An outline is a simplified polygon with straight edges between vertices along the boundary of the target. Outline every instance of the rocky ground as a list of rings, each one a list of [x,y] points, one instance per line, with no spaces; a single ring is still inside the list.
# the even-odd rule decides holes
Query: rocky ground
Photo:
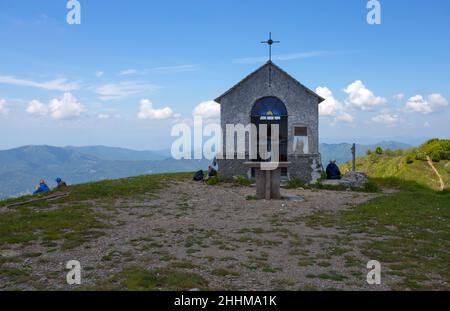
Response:
[[[349,235],[343,230],[329,223],[323,226],[315,216],[323,212],[336,213],[367,201],[379,195],[359,192],[316,190],[282,190],[285,199],[278,201],[252,200],[255,187],[243,187],[224,184],[213,186],[189,182],[172,182],[158,192],[156,196],[152,194],[138,196],[132,199],[119,199],[108,202],[90,202],[110,225],[99,236],[71,249],[50,248],[39,241],[28,243],[3,246],[0,251],[8,273],[0,274],[0,289],[5,290],[22,289],[26,290],[45,289],[66,290],[77,289],[134,289],[125,279],[139,277],[139,271],[183,272],[183,278],[198,277],[199,282],[187,282],[182,289],[199,289],[280,290],[366,289],[387,290],[396,278],[385,273],[382,285],[373,287],[367,284],[367,262],[373,258],[368,258],[361,253],[359,245],[368,239],[375,239],[362,233]],[[70,260],[78,260],[82,267],[82,285],[75,288],[66,284],[66,263]],[[58,205],[49,205],[54,209]]]

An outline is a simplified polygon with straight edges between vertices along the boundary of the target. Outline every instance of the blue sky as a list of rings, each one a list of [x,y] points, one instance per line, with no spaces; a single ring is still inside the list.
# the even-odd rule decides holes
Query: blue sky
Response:
[[[373,142],[384,139],[394,139],[412,142],[431,137],[450,138],[450,4],[448,0],[421,1],[411,0],[381,1],[382,25],[370,25],[366,22],[367,0],[261,1],[208,1],[204,0],[164,1],[103,1],[81,0],[81,25],[69,25],[66,21],[66,0],[27,1],[23,0],[1,0],[0,5],[0,111],[0,150],[27,144],[72,145],[100,144],[143,149],[163,149],[171,146],[170,128],[176,122],[192,118],[194,112],[213,119],[216,109],[211,101],[263,63],[268,49],[258,42],[267,39],[269,30],[282,43],[274,47],[275,62],[305,85],[328,98],[321,111],[320,134],[322,142]]]

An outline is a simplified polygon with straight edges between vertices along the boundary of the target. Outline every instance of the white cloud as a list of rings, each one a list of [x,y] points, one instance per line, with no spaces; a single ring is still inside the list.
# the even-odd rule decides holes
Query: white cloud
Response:
[[[168,73],[172,73],[189,72],[196,71],[199,69],[199,65],[195,64],[188,64],[184,65],[168,66],[161,67],[157,67],[149,70],[150,72],[157,73],[164,73],[162,74]]]
[[[205,119],[212,119],[219,118],[220,116],[220,106],[217,102],[213,101],[205,101],[200,103],[200,104],[196,106],[193,112],[194,117],[197,116],[197,117],[201,117]]]
[[[115,84],[105,84],[97,87],[96,92],[101,100],[116,100],[121,99],[146,92],[152,92],[160,88],[154,85],[142,82],[130,81],[122,82]]]
[[[271,60],[278,61],[285,61],[292,60],[309,58],[314,57],[330,54],[334,53],[333,52],[323,51],[313,51],[309,52],[294,53],[286,54],[273,55]],[[267,56],[262,56],[260,57],[254,57],[242,58],[233,60],[233,63],[238,64],[244,64],[259,63],[266,62],[267,60]]]
[[[0,99],[0,115],[4,115],[8,113],[9,111],[9,110],[6,106],[6,100],[1,98]]]
[[[443,109],[449,105],[447,99],[440,94],[435,94],[429,95],[426,100],[422,95],[417,95],[409,98],[405,106],[406,110],[420,113],[425,114],[429,114]]]
[[[10,76],[0,76],[0,83],[19,86],[25,86],[39,88],[47,90],[68,91],[75,90],[80,88],[79,82],[69,82],[65,79],[58,79],[49,81],[41,82],[34,81],[30,80],[20,79]]]
[[[46,105],[36,100],[32,100],[29,104],[26,110],[29,113],[34,115],[41,116],[50,115],[53,119],[63,120],[72,119],[80,117],[85,110],[84,106],[80,104],[72,94],[67,92],[63,96],[61,99],[54,98]]]
[[[333,95],[330,89],[326,87],[317,87],[315,92],[326,100],[319,104],[319,115],[327,117],[333,117],[333,124],[340,122],[345,122],[350,123],[354,121],[354,117],[349,113],[346,110],[345,106],[333,97]]]
[[[33,115],[39,116],[43,116],[47,115],[49,110],[46,104],[44,104],[37,100],[32,100],[29,104],[26,110],[29,113]]]
[[[147,99],[143,99],[140,103],[140,108],[137,116],[138,116],[139,119],[158,119],[156,120],[166,119],[172,116],[173,112],[171,108],[167,107],[161,109],[157,109],[153,108],[153,105],[151,101]]]
[[[372,121],[376,123],[392,126],[396,125],[399,121],[399,116],[397,115],[385,114],[381,114],[372,118]]]
[[[137,70],[133,69],[126,69],[128,70],[124,70],[119,73],[119,75],[132,75],[137,73]]]
[[[401,93],[394,95],[393,98],[398,101],[400,101],[404,99],[405,95],[404,93]]]
[[[96,77],[100,78],[101,77],[105,74],[104,73],[103,71],[96,71],[95,76],[96,74]]]
[[[97,115],[98,119],[106,120],[111,118],[111,115],[109,114],[103,113],[101,113]]]
[[[386,104],[387,100],[385,98],[376,96],[374,94],[371,90],[367,89],[361,80],[357,80],[345,88],[344,91],[348,96],[346,102],[353,107],[362,110],[371,110],[374,106],[378,106]]]

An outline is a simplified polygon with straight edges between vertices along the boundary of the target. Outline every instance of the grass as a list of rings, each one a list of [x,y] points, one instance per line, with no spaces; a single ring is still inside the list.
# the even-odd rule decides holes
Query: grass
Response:
[[[227,276],[238,276],[240,275],[239,272],[238,272],[224,268],[217,268],[212,271],[212,275],[224,277]]]
[[[387,178],[394,177],[408,181],[413,181],[433,189],[438,190],[440,185],[437,177],[426,161],[422,161],[416,160],[411,163],[407,163],[407,159],[409,155],[406,152],[404,155],[396,156],[391,156],[384,154],[380,155],[374,154],[368,156],[356,158],[356,169],[365,173],[372,177],[379,178]],[[443,160],[438,163],[434,163],[434,165],[440,174],[447,188],[450,187],[450,161],[446,160]],[[345,172],[351,170],[351,163],[341,165],[342,172]]]
[[[82,204],[76,204],[49,211],[38,211],[25,207],[18,208],[16,211],[0,214],[0,245],[7,244],[19,244],[42,239],[44,243],[59,240],[64,240],[62,248],[72,248],[92,238],[98,237],[101,233],[99,230],[108,227],[97,219],[98,214],[89,207]]]
[[[209,283],[201,276],[195,273],[186,272],[182,272],[169,268],[149,270],[138,267],[131,267],[125,269],[121,272],[113,277],[112,281],[119,284],[120,288],[131,291],[153,291],[157,290],[164,291],[173,291],[188,290],[196,288],[199,289],[206,289]]]
[[[290,180],[289,180],[286,186],[287,189],[291,189],[306,188],[307,186],[305,182],[299,179],[292,179]]]
[[[349,235],[356,233],[362,233],[383,239],[368,239],[362,245],[362,253],[369,258],[379,261],[393,271],[406,276],[403,281],[398,284],[399,288],[425,289],[442,288],[442,284],[435,276],[447,283],[446,288],[450,289],[450,272],[448,268],[450,257],[448,250],[450,246],[450,195],[448,191],[438,192],[418,184],[394,178],[380,178],[374,180],[380,188],[393,188],[399,191],[388,195],[381,196],[348,211],[344,211],[337,214],[320,212],[308,217],[308,225],[337,226],[347,231]],[[355,264],[350,260],[346,259],[350,265]]]
[[[115,199],[146,194],[154,194],[170,181],[182,180],[190,177],[191,173],[148,175],[115,180],[109,180],[93,183],[82,184],[68,187],[69,196],[54,203],[46,202],[33,203],[28,206],[22,206],[0,214],[0,245],[11,244],[22,244],[41,240],[41,244],[48,247],[59,247],[63,249],[75,248],[92,239],[97,238],[103,234],[102,230],[109,227],[103,220],[108,218],[104,215],[93,210],[95,206],[104,204],[113,205]],[[30,196],[0,201],[0,206],[27,200]]]

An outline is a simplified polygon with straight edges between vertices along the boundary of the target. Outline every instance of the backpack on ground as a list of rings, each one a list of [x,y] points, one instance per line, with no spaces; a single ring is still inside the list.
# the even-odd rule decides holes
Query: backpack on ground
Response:
[[[203,181],[204,177],[204,174],[202,170],[199,171],[194,174],[193,180],[196,181]]]

